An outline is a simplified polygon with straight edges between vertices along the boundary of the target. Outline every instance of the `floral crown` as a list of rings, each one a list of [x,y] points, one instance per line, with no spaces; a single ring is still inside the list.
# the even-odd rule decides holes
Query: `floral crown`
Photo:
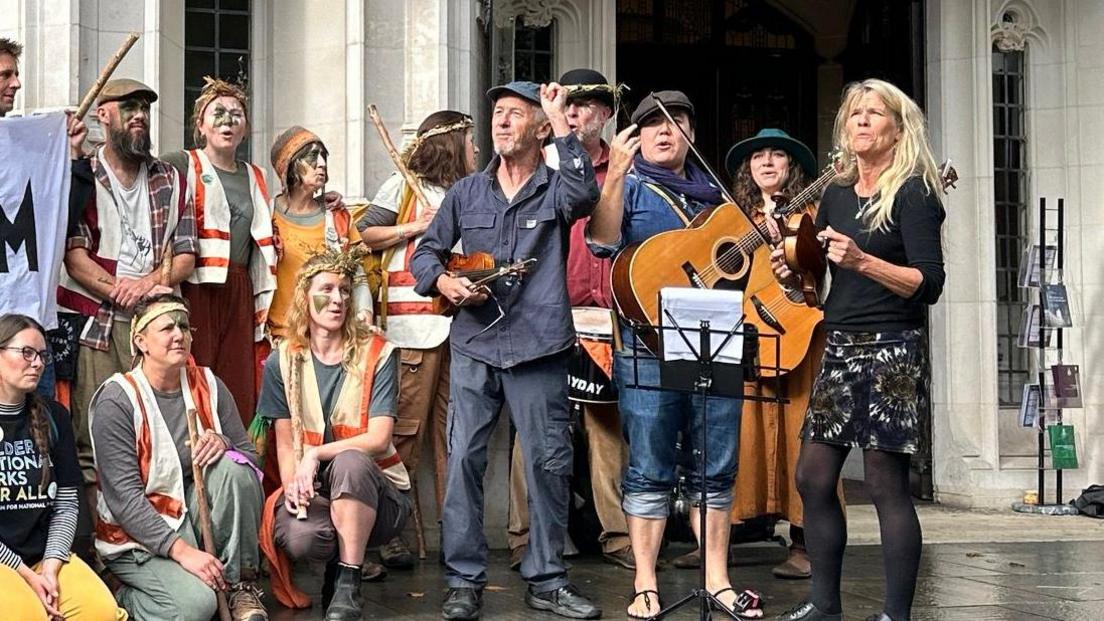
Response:
[[[469,117],[466,116],[462,119],[450,124],[434,127],[415,137],[408,147],[404,157],[405,161],[409,162],[417,150],[428,138],[456,131],[463,131],[468,129],[474,127],[474,121]]]
[[[360,242],[346,250],[328,246],[313,255],[305,262],[298,275],[298,282],[301,284],[308,281],[316,275],[323,272],[337,274],[355,279],[357,275],[358,268],[362,267],[362,260],[371,253],[369,248]]]

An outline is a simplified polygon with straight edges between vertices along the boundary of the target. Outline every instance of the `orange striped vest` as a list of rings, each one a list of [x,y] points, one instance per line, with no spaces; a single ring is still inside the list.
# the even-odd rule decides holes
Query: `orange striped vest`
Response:
[[[139,474],[145,486],[145,496],[173,531],[179,528],[187,511],[182,465],[173,438],[161,412],[149,381],[139,367],[127,373],[117,373],[107,380],[101,388],[114,383],[120,386],[131,403],[135,432]],[[189,364],[181,372],[185,409],[194,408],[197,413],[197,426],[200,432],[210,428],[221,434],[221,425],[217,415],[218,399],[217,381],[210,369]],[[102,491],[97,489],[95,548],[106,559],[132,549],[146,549],[142,545],[130,538],[120,526],[106,503]],[[93,439],[93,455],[95,460],[110,459],[113,455],[99,455]],[[94,407],[89,413],[90,427],[97,413]]]
[[[187,171],[188,190],[195,205],[196,225],[200,251],[196,261],[196,267],[187,281],[196,284],[214,283],[219,284],[226,282],[230,248],[230,209],[216,169],[202,150],[188,150],[190,165]],[[269,198],[263,170],[253,164],[245,163],[249,170],[249,184],[253,210],[250,233],[257,246],[251,256],[249,269],[254,295],[254,341],[262,340],[269,309],[276,286],[276,256]]]
[[[355,366],[355,371],[347,373],[328,418],[335,440],[350,438],[367,432],[369,424],[369,411],[375,374],[387,363],[394,348],[383,336],[374,335],[364,349],[363,355]],[[318,446],[323,443],[326,421],[313,364],[309,363],[310,352],[306,352],[309,361],[301,363],[300,399],[304,446]],[[400,490],[411,490],[410,476],[393,443],[389,443],[387,449],[372,456],[376,463],[391,482]],[[289,390],[292,383],[288,381],[292,369],[290,341],[284,339],[278,346],[281,375],[284,379],[285,391]],[[292,395],[286,394],[288,403],[294,403]]]

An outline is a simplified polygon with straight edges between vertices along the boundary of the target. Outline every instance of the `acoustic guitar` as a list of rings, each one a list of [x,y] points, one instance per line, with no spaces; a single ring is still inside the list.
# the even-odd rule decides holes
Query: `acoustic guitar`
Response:
[[[755,223],[734,203],[726,203],[698,215],[686,228],[659,233],[646,240],[628,246],[615,258],[611,272],[613,294],[619,313],[628,320],[644,325],[659,325],[658,291],[664,287],[685,287],[744,290],[745,321],[756,326],[762,338],[759,356],[762,375],[784,374],[801,363],[807,353],[813,332],[824,316],[820,310],[808,307],[799,292],[786,293],[775,279],[769,263],[769,234],[764,223]],[[834,164],[825,168],[823,174],[784,207],[788,213],[807,209],[836,174]],[[658,335],[645,327],[639,334],[645,346],[654,353],[658,351]]]

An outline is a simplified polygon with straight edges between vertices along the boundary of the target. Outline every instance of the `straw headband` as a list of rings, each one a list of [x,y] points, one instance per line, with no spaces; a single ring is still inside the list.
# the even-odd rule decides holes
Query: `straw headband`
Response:
[[[235,98],[241,103],[244,112],[248,115],[248,98],[244,89],[240,86],[223,80],[205,76],[204,80],[205,84],[198,98],[196,99],[194,113],[197,118],[213,100],[225,96]]]
[[[187,306],[178,302],[161,302],[150,305],[142,315],[135,315],[131,321],[131,351],[132,355],[137,355],[137,349],[134,344],[133,340],[133,336],[143,331],[152,321],[161,316],[173,312],[180,311],[190,316],[190,313]]]
[[[455,131],[461,131],[474,127],[473,120],[469,117],[465,117],[459,121],[446,125],[434,127],[415,137],[408,148],[405,159],[408,161],[412,158],[417,149],[423,144],[426,139]]]
[[[566,98],[586,97],[593,94],[603,94],[613,96],[615,112],[619,107],[625,92],[631,90],[625,83],[620,83],[615,86],[607,84],[585,84],[565,85]]]
[[[316,275],[324,272],[336,274],[354,279],[357,275],[357,271],[362,265],[363,259],[370,254],[370,250],[362,244],[358,244],[345,251],[328,247],[311,257],[300,271],[297,280],[300,284],[308,281]]]

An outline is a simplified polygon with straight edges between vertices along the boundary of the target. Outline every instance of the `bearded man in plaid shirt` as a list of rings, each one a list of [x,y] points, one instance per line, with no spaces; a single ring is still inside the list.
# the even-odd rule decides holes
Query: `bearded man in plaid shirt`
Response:
[[[169,292],[192,273],[198,248],[194,210],[186,191],[186,179],[171,165],[152,157],[149,125],[151,105],[158,95],[143,83],[126,78],[108,81],[97,100],[96,117],[105,134],[105,142],[87,159],[74,162],[71,195],[71,213],[80,213],[79,221],[71,223],[58,298],[59,306],[88,317],[81,333],[77,375],[69,402],[76,434],[78,456],[86,484],[96,482],[88,420],[89,403],[96,389],[111,375],[131,369],[130,312],[142,297]]]

